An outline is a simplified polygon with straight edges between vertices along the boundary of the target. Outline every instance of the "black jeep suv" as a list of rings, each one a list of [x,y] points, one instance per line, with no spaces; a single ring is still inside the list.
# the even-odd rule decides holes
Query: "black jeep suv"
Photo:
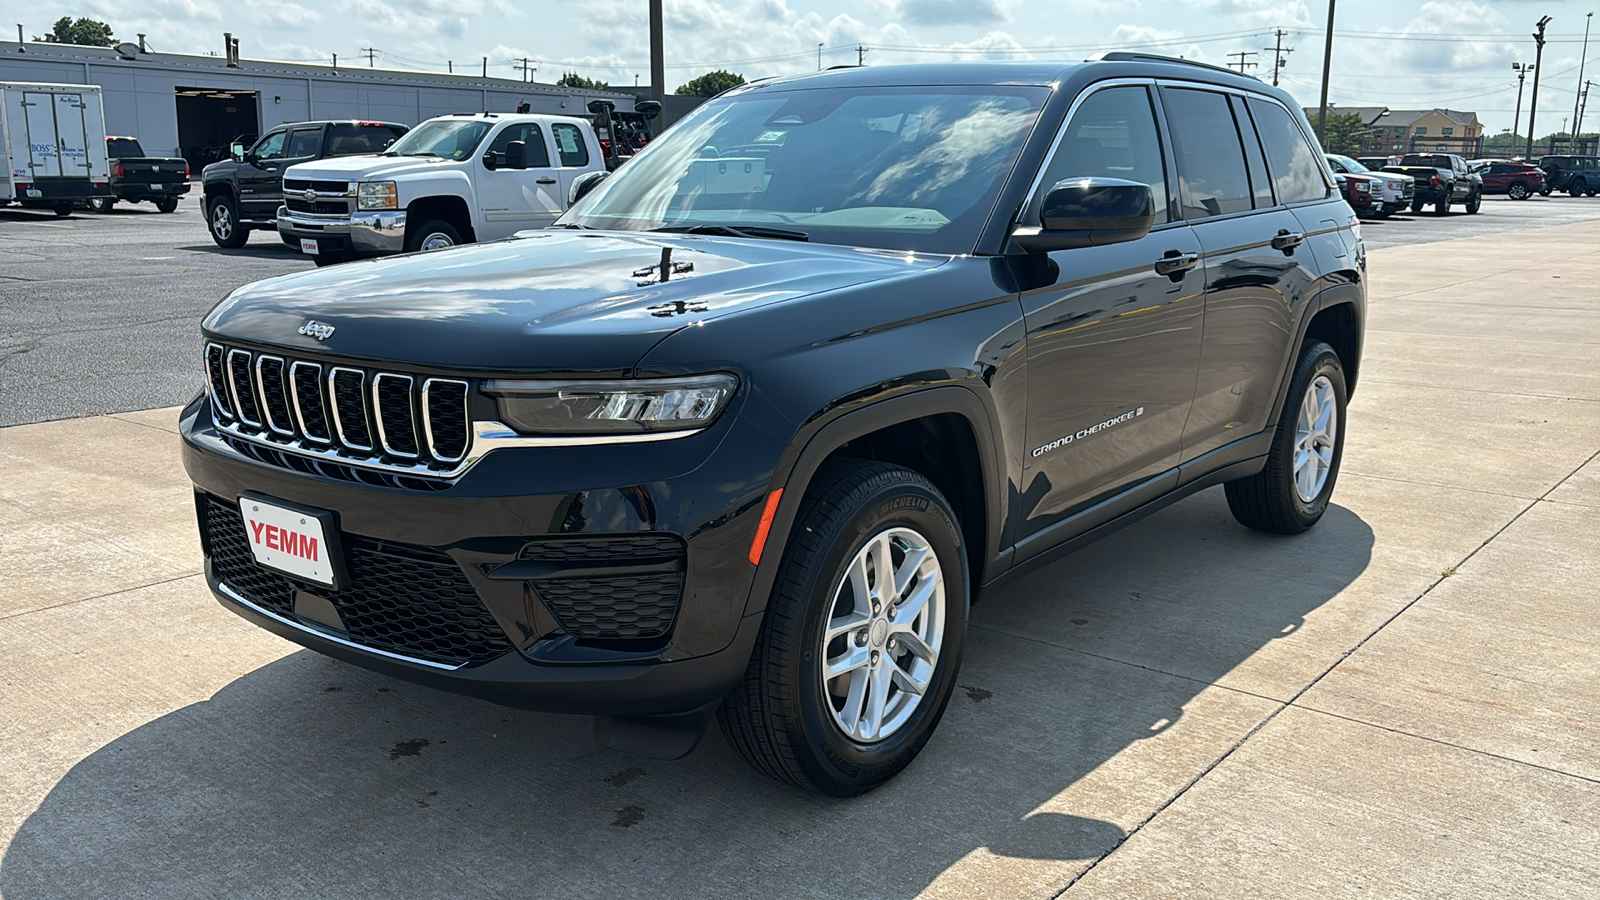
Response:
[[[1234,515],[1251,528],[1292,535],[1318,522],[1334,488],[1363,335],[1366,268],[1359,228],[1292,97],[1252,79],[1183,61],[1116,53],[1073,64],[1001,63],[855,68],[738,87],[698,108],[614,174],[574,183],[581,200],[552,228],[508,240],[289,275],[239,288],[203,320],[206,391],[182,412],[184,461],[194,483],[209,582],[225,607],[290,640],[377,671],[523,708],[595,715],[602,740],[664,759],[689,752],[712,717],[753,766],[795,785],[844,796],[868,791],[899,772],[928,741],[957,679],[969,606],[983,591],[1200,489],[1223,483]]]

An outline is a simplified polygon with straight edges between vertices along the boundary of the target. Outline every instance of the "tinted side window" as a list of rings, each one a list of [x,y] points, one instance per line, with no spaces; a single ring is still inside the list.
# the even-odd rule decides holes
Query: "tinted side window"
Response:
[[[1226,94],[1189,89],[1164,89],[1162,96],[1172,134],[1180,183],[1180,200],[1185,218],[1195,219],[1252,209],[1253,205],[1243,149]]]
[[[284,144],[287,134],[284,130],[269,134],[259,142],[253,150],[257,158],[264,160],[278,159],[282,157]]]
[[[1147,89],[1138,85],[1100,90],[1085,99],[1076,111],[1045,171],[1039,193],[1031,202],[1023,221],[1037,224],[1044,194],[1059,181],[1077,177],[1108,177],[1148,184],[1153,192],[1156,224],[1168,221],[1168,204],[1163,154]]]
[[[561,165],[565,167],[585,167],[589,161],[589,153],[581,131],[574,125],[563,123],[554,123],[552,127],[553,136],[555,140]]]
[[[1273,207],[1274,203],[1273,191],[1260,143],[1242,98],[1233,95],[1230,101],[1244,147],[1255,205],[1257,209]],[[1347,171],[1347,167],[1335,160],[1330,159],[1338,171]]]
[[[526,155],[527,163],[530,168],[546,168],[550,166],[548,150],[540,126],[535,123],[521,123],[508,126],[495,137],[487,152],[493,155],[497,165],[504,165],[506,146],[515,141],[523,141],[526,145]]]
[[[378,153],[399,137],[389,127],[345,123],[329,126],[327,156],[337,156]]]
[[[291,132],[284,155],[288,158],[301,158],[315,156],[320,148],[321,140],[321,128],[315,129],[298,129]]]
[[[1273,103],[1251,99],[1247,103],[1257,126],[1274,181],[1279,202],[1293,203],[1326,198],[1329,190],[1321,168],[1317,163],[1318,154],[1288,112]]]

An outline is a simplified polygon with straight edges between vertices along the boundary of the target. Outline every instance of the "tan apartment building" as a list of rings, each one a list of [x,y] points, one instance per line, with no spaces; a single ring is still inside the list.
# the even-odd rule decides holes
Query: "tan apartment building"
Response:
[[[1470,157],[1478,155],[1482,145],[1483,131],[1482,124],[1474,112],[1437,108],[1426,110],[1392,110],[1385,107],[1330,107],[1329,115],[1355,114],[1361,117],[1366,130],[1356,136],[1360,155],[1391,155],[1415,152],[1448,152]],[[1307,115],[1315,122],[1316,110],[1310,109]]]

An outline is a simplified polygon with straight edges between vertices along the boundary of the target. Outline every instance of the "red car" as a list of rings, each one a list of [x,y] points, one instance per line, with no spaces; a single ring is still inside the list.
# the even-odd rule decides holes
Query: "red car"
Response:
[[[1352,173],[1338,173],[1335,177],[1346,201],[1359,217],[1379,216],[1382,211],[1382,199],[1383,179],[1379,177]]]
[[[1505,194],[1513,199],[1524,200],[1542,188],[1544,180],[1544,171],[1538,167],[1519,163],[1503,162],[1494,162],[1478,170],[1483,180],[1483,194]]]

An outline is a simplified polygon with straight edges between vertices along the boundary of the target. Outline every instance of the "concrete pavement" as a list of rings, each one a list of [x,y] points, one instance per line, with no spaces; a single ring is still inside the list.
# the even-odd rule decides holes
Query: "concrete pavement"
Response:
[[[586,720],[511,711],[375,676],[292,646],[222,611],[205,591],[171,409],[0,428],[0,876],[0,895],[10,900],[58,897],[864,896],[1145,897],[1590,897],[1600,872],[1600,394],[1600,257],[1576,251],[1600,241],[1600,222],[1374,251],[1368,344],[1334,507],[1313,532],[1276,539],[1235,526],[1217,489],[1187,500],[993,596],[976,608],[958,695],[923,757],[885,790],[847,803],[802,796],[753,774],[713,733],[689,759],[665,764],[594,748]]]

